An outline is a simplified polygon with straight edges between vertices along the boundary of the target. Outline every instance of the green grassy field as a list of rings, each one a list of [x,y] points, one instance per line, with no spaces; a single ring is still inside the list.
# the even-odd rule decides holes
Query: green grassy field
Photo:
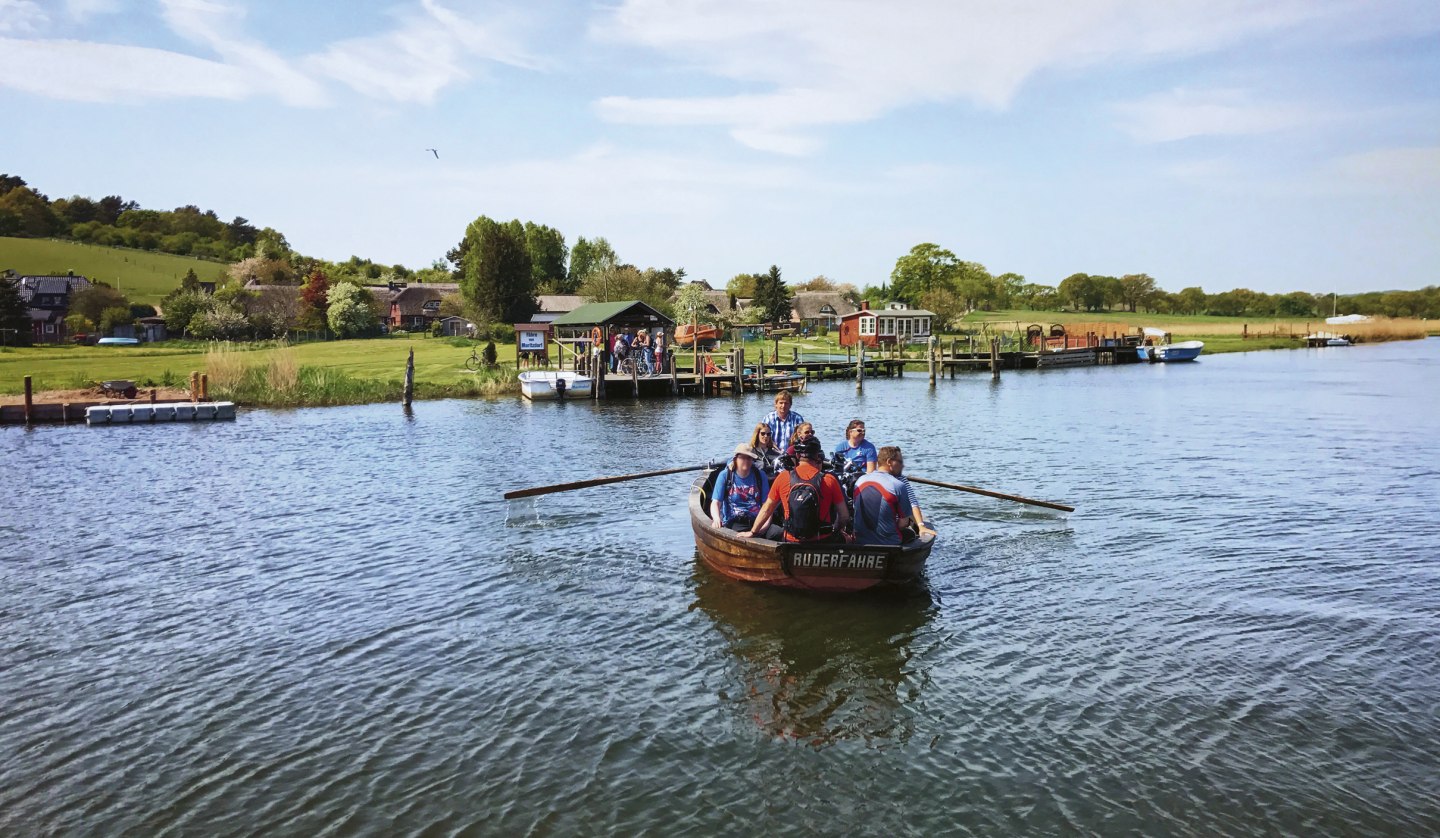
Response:
[[[23,393],[23,377],[30,374],[34,391],[83,389],[104,380],[128,379],[143,387],[186,387],[191,371],[207,373],[214,382],[222,371],[214,368],[216,360],[256,369],[266,368],[277,351],[289,353],[298,367],[328,371],[340,378],[334,387],[297,398],[253,398],[250,403],[280,404],[297,403],[317,404],[373,401],[388,398],[391,389],[398,400],[409,349],[415,349],[416,397],[485,394],[519,389],[514,376],[515,346],[499,346],[499,360],[509,364],[509,375],[491,381],[464,369],[472,347],[453,345],[449,340],[412,337],[303,343],[279,349],[273,344],[237,344],[219,360],[207,344],[177,342],[136,347],[48,346],[0,349],[0,394]],[[373,388],[359,387],[358,382],[380,383],[379,398]]]
[[[92,280],[100,280],[118,288],[134,303],[156,304],[179,285],[186,272],[193,269],[201,281],[213,281],[223,277],[227,264],[180,256],[121,248],[105,247],[60,240],[0,237],[0,269],[12,269],[21,274],[42,275],[64,275],[69,271]]]

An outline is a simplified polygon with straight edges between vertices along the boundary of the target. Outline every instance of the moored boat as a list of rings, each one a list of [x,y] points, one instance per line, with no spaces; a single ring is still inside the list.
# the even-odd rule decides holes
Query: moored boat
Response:
[[[683,348],[691,348],[698,338],[702,348],[712,347],[723,336],[720,327],[706,324],[680,324],[675,331],[675,346]]]
[[[567,398],[589,398],[592,390],[592,379],[578,373],[566,371],[528,371],[519,374],[522,396],[533,401],[542,400],[555,400]]]
[[[714,527],[708,514],[709,494],[719,469],[712,469],[697,477],[690,490],[689,509],[697,549],[703,561],[715,571],[733,579],[776,586],[830,592],[851,592],[880,587],[897,587],[913,583],[921,576],[934,544],[934,536],[925,535],[903,546],[843,544],[822,544],[779,542],[760,538],[741,538],[733,531]]]

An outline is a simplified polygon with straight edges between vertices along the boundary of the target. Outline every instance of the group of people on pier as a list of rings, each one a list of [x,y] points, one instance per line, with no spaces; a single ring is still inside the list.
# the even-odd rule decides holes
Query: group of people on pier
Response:
[[[794,411],[791,393],[776,394],[773,411],[755,426],[749,441],[738,444],[727,467],[721,471],[710,494],[712,525],[736,531],[740,537],[758,537],[795,542],[880,544],[899,545],[924,534],[935,535],[935,531],[926,524],[912,486],[903,476],[904,458],[899,446],[877,447],[867,439],[865,423],[858,419],[848,422],[844,440],[836,446],[829,462],[811,424]]]
[[[627,357],[633,357],[637,375],[649,375],[663,373],[668,369],[667,342],[664,330],[657,328],[653,336],[644,328],[627,327],[618,331],[611,337],[610,356],[610,373],[620,372],[620,367]],[[599,327],[596,328],[598,338]]]

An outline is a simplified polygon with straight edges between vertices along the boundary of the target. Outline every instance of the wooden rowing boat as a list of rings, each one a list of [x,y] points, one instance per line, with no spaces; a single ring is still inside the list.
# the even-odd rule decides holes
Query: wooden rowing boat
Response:
[[[711,348],[720,340],[723,334],[719,327],[706,324],[681,324],[675,330],[675,346],[682,348],[691,348],[696,340],[698,339],[702,348]]]
[[[934,536],[924,535],[904,546],[788,543],[756,538],[741,538],[732,531],[714,527],[708,514],[709,492],[718,473],[716,468],[696,478],[690,490],[689,508],[697,549],[703,561],[715,571],[733,579],[776,586],[830,592],[851,592],[874,588],[896,587],[911,584],[921,576],[934,544]]]

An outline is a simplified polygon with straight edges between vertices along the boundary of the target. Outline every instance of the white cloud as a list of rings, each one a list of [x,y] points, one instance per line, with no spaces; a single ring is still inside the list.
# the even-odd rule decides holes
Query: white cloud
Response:
[[[1175,141],[1200,136],[1237,136],[1269,133],[1291,129],[1326,119],[1324,115],[1300,107],[1254,102],[1246,92],[1235,90],[1196,90],[1176,89],[1137,100],[1112,106],[1121,119],[1121,128],[1138,141],[1154,143]]]
[[[431,102],[444,87],[471,77],[471,57],[478,56],[521,67],[535,67],[536,63],[499,33],[504,28],[498,20],[490,27],[474,23],[431,0],[422,0],[422,14],[408,16],[398,29],[386,34],[337,42],[321,53],[306,59],[305,66],[318,73],[339,80],[362,94],[402,102]]]
[[[990,108],[1006,108],[1026,81],[1042,71],[1205,52],[1260,34],[1312,25],[1338,28],[1337,21],[1396,12],[1386,31],[1402,31],[1418,19],[1433,28],[1435,14],[1406,0],[1391,0],[1385,9],[1365,0],[1166,0],[1073,0],[1064,4],[1035,0],[993,3],[944,0],[879,3],[870,0],[694,0],[626,0],[592,29],[596,38],[666,52],[685,66],[732,82],[746,92],[694,99],[611,96],[596,103],[602,117],[616,122],[728,126],[738,139],[780,135],[794,138],[796,130],[863,121],[913,103],[960,100]]]
[[[114,13],[120,10],[120,0],[65,0],[66,15],[71,21],[82,22],[97,15]]]
[[[1405,147],[1376,149],[1343,157],[1332,162],[1328,168],[1328,174],[1341,185],[1367,190],[1390,192],[1435,192],[1440,189],[1440,147]]]
[[[49,22],[49,18],[34,0],[0,0],[0,35],[25,35],[40,32]]]
[[[244,12],[243,8],[215,0],[161,0],[162,16],[176,34],[213,49],[229,65],[245,72],[257,87],[292,105],[315,106],[326,103],[327,97],[322,87],[310,77],[294,69],[288,61],[260,43],[241,34]]]
[[[61,40],[43,41],[0,38],[0,54],[6,55],[6,68],[0,76],[0,86],[46,97],[76,101],[105,102],[161,98],[203,97],[234,100],[253,95],[255,89],[243,71],[225,64],[166,51],[147,48]]]
[[[158,0],[160,17],[173,33],[213,54],[214,58],[139,46],[54,39],[10,40],[7,61],[24,56],[28,66],[8,67],[0,76],[0,86],[54,98],[82,101],[124,101],[184,97],[234,99],[269,96],[296,107],[316,107],[331,103],[327,80],[338,80],[364,95],[393,101],[429,103],[443,87],[469,78],[480,58],[526,67],[539,65],[502,33],[515,21],[501,12],[493,13],[483,25],[432,0],[415,0],[392,32],[337,42],[307,58],[288,58],[245,32],[246,7],[227,0]],[[0,35],[33,36],[55,24],[33,0],[0,0]],[[68,19],[81,24],[87,17],[119,10],[119,0],[64,0]]]

